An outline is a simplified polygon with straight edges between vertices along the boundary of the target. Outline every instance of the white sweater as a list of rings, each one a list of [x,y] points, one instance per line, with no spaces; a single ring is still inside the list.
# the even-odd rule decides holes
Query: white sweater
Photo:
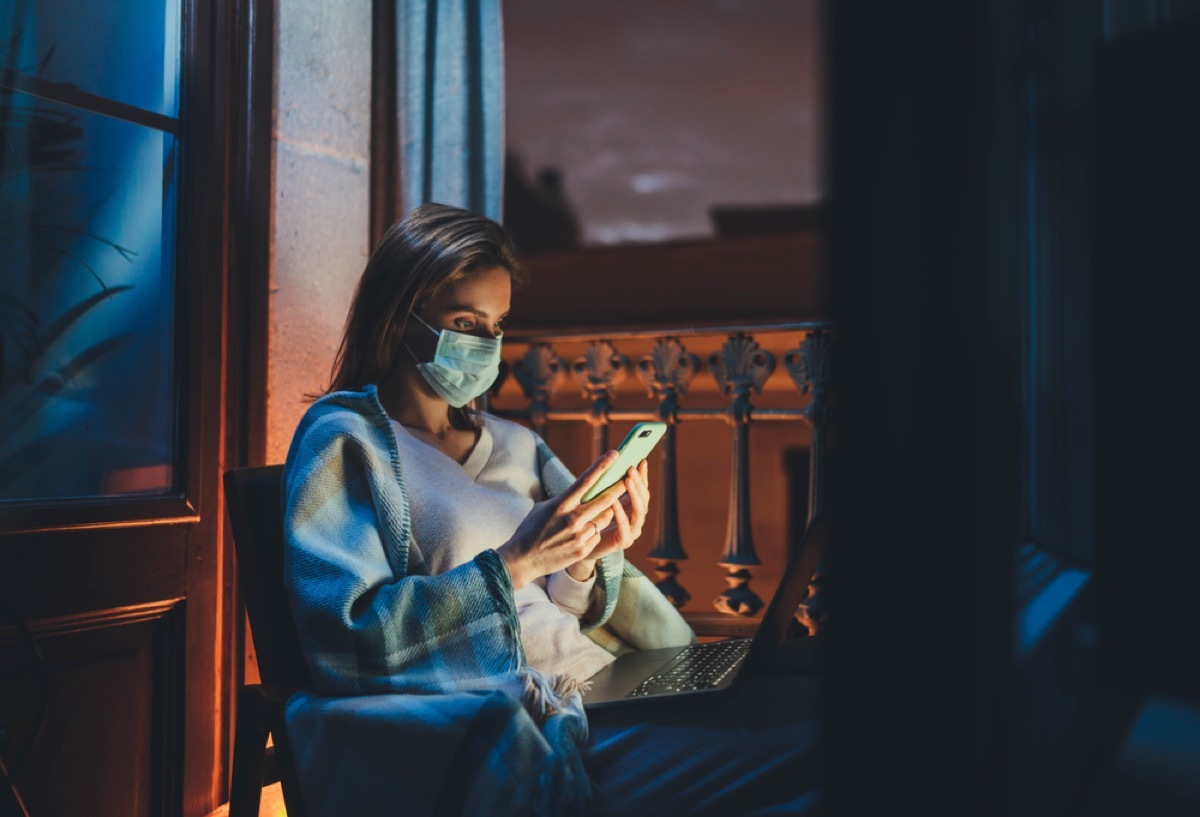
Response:
[[[413,539],[431,574],[439,575],[473,559],[483,551],[504,544],[536,503],[544,498],[538,473],[536,442],[529,428],[486,414],[477,443],[462,465],[416,433],[393,420],[412,516]],[[582,681],[613,660],[613,656],[580,632],[580,618],[587,612],[596,581],[578,582],[562,571],[532,582],[514,594],[521,630],[521,640],[529,665],[546,674],[567,674]]]

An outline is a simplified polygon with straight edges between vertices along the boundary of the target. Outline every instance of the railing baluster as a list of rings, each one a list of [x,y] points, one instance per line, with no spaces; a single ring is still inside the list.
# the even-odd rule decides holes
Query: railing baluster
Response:
[[[637,363],[638,376],[649,389],[649,396],[658,398],[657,417],[667,425],[667,431],[661,443],[657,509],[657,538],[655,547],[647,556],[656,563],[656,585],[676,607],[682,607],[691,598],[690,594],[678,581],[679,566],[675,563],[688,558],[681,541],[678,513],[676,435],[678,420],[679,398],[684,395],[700,364],[698,357],[688,352],[677,339],[668,337],[657,341],[652,351]]]
[[[830,397],[833,361],[833,339],[830,333],[818,330],[807,333],[804,341],[799,348],[789,351],[785,356],[785,365],[793,381],[802,394],[812,394],[811,400],[804,410],[804,418],[809,423],[812,433],[810,450],[808,516],[809,523],[819,513],[828,509],[829,447],[828,433],[832,418],[832,407]],[[826,596],[827,574],[822,563],[817,569],[809,584],[808,592],[799,608],[797,616],[810,635],[816,635],[824,626],[827,619]]]
[[[831,395],[833,358],[833,339],[830,333],[818,330],[807,334],[799,349],[790,350],[785,357],[785,365],[794,383],[803,395],[811,393],[811,400],[803,410],[803,416],[812,429],[808,518],[810,522],[819,512],[826,510],[827,501],[829,444],[828,435],[832,417]]]
[[[587,422],[593,429],[591,445],[596,456],[610,447],[609,425],[659,418],[669,426],[662,444],[654,491],[657,539],[648,557],[657,586],[678,606],[691,605],[690,592],[680,584],[680,562],[689,558],[683,546],[679,521],[681,508],[680,484],[686,492],[692,475],[678,472],[678,424],[724,420],[732,426],[730,506],[724,548],[718,562],[729,587],[713,601],[720,613],[740,618],[718,626],[710,613],[705,627],[737,628],[751,623],[744,619],[760,612],[764,602],[752,591],[752,568],[760,563],[752,536],[749,448],[750,424],[806,421],[811,428],[807,519],[828,508],[830,452],[833,447],[832,368],[832,324],[826,320],[772,323],[662,328],[639,327],[590,331],[554,331],[539,335],[506,337],[506,347],[515,357],[480,404],[487,411],[488,396],[496,398],[505,387],[505,371],[514,377],[528,402],[522,407],[495,406],[495,414],[529,424],[544,437],[550,424]],[[771,342],[779,342],[782,334],[807,333],[795,349],[776,348],[800,394],[812,396],[789,407],[751,407],[751,400],[773,373],[776,358],[747,333],[768,333]],[[681,341],[693,336],[727,340],[718,353],[703,357],[725,396],[724,405],[683,405],[697,400],[692,383],[702,361],[685,350]],[[638,373],[653,399],[637,406],[614,406],[617,388],[628,372],[630,362],[616,350],[613,343],[654,343],[639,348]],[[815,633],[823,621],[826,574],[821,566],[810,585],[808,596],[797,614],[797,623]],[[550,405],[558,388],[566,381],[568,369],[588,401],[557,408]],[[582,343],[584,354],[564,360],[554,353],[551,343]],[[684,612],[699,621],[705,614]]]
[[[726,419],[733,427],[732,481],[730,507],[725,548],[719,564],[727,570],[727,589],[713,601],[719,611],[732,615],[753,616],[764,603],[748,586],[752,576],[748,567],[760,564],[754,548],[751,529],[749,490],[749,424],[751,420],[750,392],[761,393],[763,385],[774,369],[775,359],[771,353],[760,348],[752,337],[739,332],[729,338],[720,351],[709,356],[709,369],[726,394],[732,395],[726,413]]]
[[[617,352],[609,341],[599,340],[588,345],[587,350],[572,363],[572,371],[585,396],[592,401],[587,420],[593,426],[593,458],[597,458],[608,449],[608,413],[614,388],[623,380],[628,369],[628,360]]]
[[[527,399],[530,399],[529,418],[532,428],[537,433],[545,438],[547,427],[547,414],[549,410],[549,399],[566,378],[567,362],[556,355],[549,343],[539,342],[530,345],[522,359],[514,362],[513,373]]]

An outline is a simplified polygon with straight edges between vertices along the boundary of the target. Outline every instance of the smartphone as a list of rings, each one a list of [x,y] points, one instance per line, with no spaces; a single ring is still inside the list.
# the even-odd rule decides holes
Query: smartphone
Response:
[[[581,502],[588,502],[623,478],[630,467],[636,466],[646,458],[665,433],[668,426],[662,422],[639,422],[632,428],[618,447],[618,458],[614,464],[607,469],[601,477],[583,497]]]

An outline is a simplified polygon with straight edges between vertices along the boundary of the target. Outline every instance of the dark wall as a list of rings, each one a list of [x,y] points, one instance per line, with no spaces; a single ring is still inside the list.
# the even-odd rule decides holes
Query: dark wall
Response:
[[[1011,566],[1016,533],[1016,389],[1017,275],[996,274],[991,232],[997,213],[1015,209],[993,172],[987,21],[979,6],[955,1],[914,5],[885,2],[831,3],[832,284],[837,343],[838,450],[834,465],[835,539],[830,554],[832,619],[828,719],[829,794],[834,814],[872,814],[911,810],[924,815],[1008,814]]]
[[[1196,412],[1197,310],[1200,306],[1200,204],[1200,114],[1195,87],[1200,73],[1200,23],[1135,36],[1106,47],[1101,54],[1098,93],[1096,336],[1099,478],[1097,575],[1099,584],[1102,670],[1108,683],[1131,693],[1156,691],[1200,697],[1200,668],[1192,655],[1197,625],[1197,548],[1195,463],[1200,452]]]
[[[1012,639],[1014,546],[1030,534],[1022,451],[1023,381],[1022,358],[1028,255],[1018,246],[1028,230],[1049,239],[1075,278],[1054,279],[1086,297],[1059,294],[1046,320],[1065,367],[1088,367],[1092,392],[1077,402],[1066,384],[1063,424],[1091,397],[1096,429],[1069,438],[1089,450],[1053,473],[1063,503],[1077,484],[1095,481],[1075,507],[1089,509],[1087,554],[1094,548],[1094,586],[1103,681],[1127,701],[1151,691],[1200,696],[1200,673],[1188,647],[1196,631],[1194,473],[1197,445],[1195,370],[1200,158],[1195,82],[1200,73],[1200,38],[1195,27],[1174,24],[1100,48],[1094,107],[1057,109],[1045,82],[1034,156],[1056,137],[1075,134],[1094,151],[1094,166],[1082,173],[1073,157],[1053,179],[1061,211],[1048,221],[1026,202],[1019,91],[1025,33],[1040,25],[1017,4],[938,2],[900,8],[885,2],[832,3],[830,259],[837,347],[838,445],[834,485],[837,532],[829,560],[833,577],[827,757],[834,814],[879,813],[889,805],[915,803],[922,814],[1031,814],[1045,801],[1044,784],[1066,774],[1070,760],[1048,755],[1043,769],[1017,783],[1021,756],[1044,751],[1047,725],[1061,714],[1016,660]],[[1091,81],[1095,6],[1063,4],[1049,17],[1088,58],[1069,60],[1057,50],[1036,54]],[[1070,648],[1050,651],[1051,662],[1070,663]],[[1082,538],[1055,528],[1049,544]]]

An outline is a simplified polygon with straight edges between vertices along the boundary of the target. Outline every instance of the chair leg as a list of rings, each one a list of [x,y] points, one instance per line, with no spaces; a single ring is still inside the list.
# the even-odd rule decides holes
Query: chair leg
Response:
[[[273,733],[281,785],[288,817],[307,817],[290,742],[281,712],[279,727]]]
[[[230,796],[229,817],[258,817],[262,791],[264,757],[269,730],[262,716],[257,691],[251,687],[244,687],[239,694]]]

